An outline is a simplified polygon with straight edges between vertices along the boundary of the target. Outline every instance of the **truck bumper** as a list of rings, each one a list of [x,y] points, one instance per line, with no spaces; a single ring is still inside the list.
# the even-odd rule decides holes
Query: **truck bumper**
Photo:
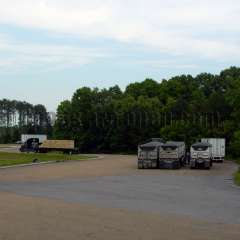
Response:
[[[162,160],[160,161],[159,162],[159,168],[162,169],[178,169],[182,166],[180,166],[180,162],[177,160]]]
[[[148,160],[144,159],[143,160],[141,159],[139,160],[138,161],[138,168],[141,169],[156,169],[158,166],[158,161],[156,160],[152,160],[146,159]]]
[[[191,159],[190,163],[190,167],[192,168],[207,169],[205,168],[209,169],[211,166],[211,160],[209,159]]]
[[[224,160],[224,157],[213,157],[213,161],[216,162],[220,162],[221,164]]]

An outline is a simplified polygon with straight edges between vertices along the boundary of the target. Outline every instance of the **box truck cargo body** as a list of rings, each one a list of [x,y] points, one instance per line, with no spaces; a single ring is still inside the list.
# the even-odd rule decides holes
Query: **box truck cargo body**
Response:
[[[201,142],[206,143],[208,143],[212,145],[212,157],[213,161],[222,162],[224,161],[226,149],[226,140],[223,138],[203,138],[202,137]]]
[[[191,151],[190,166],[192,169],[195,168],[199,168],[210,169],[212,166],[212,145],[206,142],[207,143],[201,142],[197,143],[196,143],[191,146]]]
[[[151,139],[153,140],[149,142],[138,146],[138,168],[141,169],[154,169],[158,168],[158,162],[160,151],[160,147],[164,144],[159,140],[161,139]]]
[[[160,149],[159,160],[159,168],[164,169],[177,169],[184,165],[185,157],[185,143],[183,142],[168,142],[164,144],[163,144]]]
[[[38,139],[40,144],[44,142],[46,139],[47,141],[47,135],[41,134],[22,134],[21,137],[21,142],[24,143],[28,141],[30,139]]]

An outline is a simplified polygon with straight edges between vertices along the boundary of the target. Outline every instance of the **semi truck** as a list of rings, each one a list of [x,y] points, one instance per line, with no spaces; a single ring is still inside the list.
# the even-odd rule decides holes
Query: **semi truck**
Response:
[[[226,140],[223,138],[203,138],[202,137],[201,142],[206,143],[208,143],[212,145],[212,160],[215,162],[223,162],[225,158],[226,146]]]
[[[138,148],[138,169],[154,169],[158,168],[158,161],[160,153],[160,148],[163,144],[162,139],[158,138],[152,138],[154,139],[150,139],[150,141],[144,144],[139,145]]]
[[[190,165],[191,169],[199,168],[206,169],[210,169],[212,166],[212,146],[210,143],[204,142],[199,142],[197,143],[196,143],[191,146],[190,161]]]
[[[164,169],[177,169],[181,168],[184,164],[185,160],[185,155],[186,147],[184,142],[172,142],[172,141],[164,144],[160,146],[159,163],[159,168]]]
[[[26,140],[21,146],[19,150],[22,152],[35,152],[46,153],[52,151],[60,151],[64,153],[68,153],[70,154],[79,152],[77,148],[75,148],[75,144],[74,140],[46,140],[46,137],[43,135],[27,135],[29,136],[25,136],[21,139]]]

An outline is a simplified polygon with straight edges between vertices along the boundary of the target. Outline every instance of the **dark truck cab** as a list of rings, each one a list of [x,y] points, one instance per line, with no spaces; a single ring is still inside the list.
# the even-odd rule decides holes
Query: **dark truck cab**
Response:
[[[37,138],[29,138],[27,141],[22,144],[19,150],[22,152],[38,152],[40,143],[39,144],[39,139]]]

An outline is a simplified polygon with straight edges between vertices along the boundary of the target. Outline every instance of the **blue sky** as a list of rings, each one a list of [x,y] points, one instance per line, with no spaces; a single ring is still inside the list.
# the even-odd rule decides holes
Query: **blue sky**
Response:
[[[0,0],[0,98],[5,98],[29,101],[34,104],[43,103],[50,111],[55,110],[59,102],[65,99],[70,99],[74,91],[78,88],[84,86],[103,88],[117,84],[123,89],[131,82],[141,81],[148,77],[160,81],[178,74],[191,74],[195,75],[201,72],[217,73],[221,70],[233,65],[240,66],[240,0],[214,0],[210,1],[182,0],[172,0],[166,1],[156,0],[90,0],[86,1],[78,0]]]

